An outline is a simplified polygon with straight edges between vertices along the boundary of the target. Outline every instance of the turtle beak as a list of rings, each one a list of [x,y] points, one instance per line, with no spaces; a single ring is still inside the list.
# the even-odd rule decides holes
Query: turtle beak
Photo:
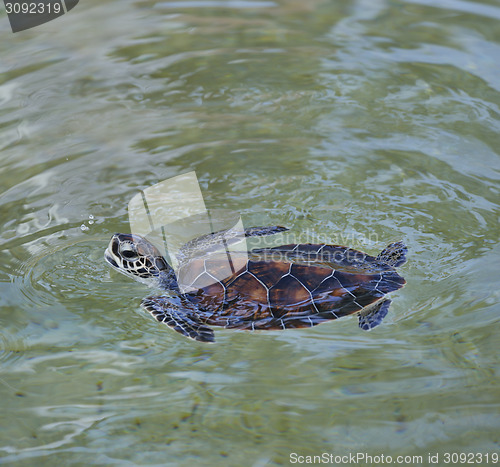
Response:
[[[113,267],[118,268],[118,265],[109,252],[107,248],[104,253],[104,257],[107,262],[113,266]]]
[[[104,253],[104,258],[109,264],[115,268],[119,269],[120,268],[118,264],[115,259],[117,254],[118,254],[118,248],[117,244],[119,243],[119,239],[117,238],[122,234],[116,233],[112,236],[112,237]],[[115,249],[115,253],[113,252]]]

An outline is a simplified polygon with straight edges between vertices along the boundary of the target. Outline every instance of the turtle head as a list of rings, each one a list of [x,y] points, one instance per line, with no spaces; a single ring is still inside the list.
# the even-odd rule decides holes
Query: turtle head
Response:
[[[105,260],[114,268],[118,271],[126,275],[143,282],[154,283],[157,285],[168,287],[175,276],[172,269],[160,252],[154,245],[140,235],[116,233],[112,237],[104,255]]]

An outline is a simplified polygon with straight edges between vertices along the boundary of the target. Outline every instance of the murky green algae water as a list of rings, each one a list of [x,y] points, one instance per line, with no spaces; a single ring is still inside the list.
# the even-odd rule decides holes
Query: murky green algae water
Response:
[[[296,455],[351,454],[421,456],[425,466],[431,454],[467,452],[491,455],[500,451],[499,343],[500,9],[498,1],[448,0],[437,6],[427,1],[122,1],[84,2],[64,17],[35,29],[12,35],[5,13],[0,13],[0,211],[1,215],[0,250],[0,396],[3,422],[0,427],[0,462],[23,465],[285,465]],[[138,305],[151,290],[109,270],[101,256],[112,232],[129,230],[126,204],[136,193],[160,181],[195,169],[208,208],[238,210],[247,225],[288,225],[296,239],[347,244],[375,255],[389,242],[402,239],[409,247],[409,262],[400,269],[409,284],[396,294],[385,323],[369,333],[359,330],[355,316],[306,330],[250,333],[219,329],[215,346],[191,342],[151,319]],[[359,465],[378,464],[361,459]]]

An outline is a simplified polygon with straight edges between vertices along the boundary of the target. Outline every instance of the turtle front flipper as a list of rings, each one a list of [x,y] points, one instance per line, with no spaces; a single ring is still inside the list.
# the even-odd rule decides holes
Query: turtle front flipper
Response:
[[[179,263],[182,263],[197,256],[203,256],[209,253],[225,249],[229,246],[239,242],[245,237],[265,236],[279,233],[290,230],[288,228],[280,226],[269,226],[265,227],[253,227],[242,230],[235,227],[226,230],[222,230],[199,236],[189,241],[182,246],[177,256]]]
[[[244,231],[246,237],[274,235],[275,234],[284,232],[289,230],[288,228],[281,226],[266,226],[264,227],[256,227],[246,228]]]
[[[165,296],[152,296],[142,300],[141,305],[154,317],[160,322],[165,324],[181,334],[185,336],[201,342],[215,342],[213,330],[202,323],[196,314],[196,310],[190,302],[179,297]]]
[[[386,299],[378,302],[374,305],[359,313],[359,327],[364,330],[370,330],[379,325],[387,314],[392,300]]]

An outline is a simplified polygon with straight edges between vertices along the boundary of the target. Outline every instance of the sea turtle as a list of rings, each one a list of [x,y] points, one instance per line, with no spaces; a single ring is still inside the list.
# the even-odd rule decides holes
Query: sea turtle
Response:
[[[387,313],[391,301],[385,295],[404,286],[405,280],[394,270],[406,261],[407,247],[401,242],[391,243],[375,257],[344,246],[320,244],[291,244],[270,248],[262,248],[239,254],[232,252],[232,269],[227,272],[228,258],[227,251],[217,252],[216,245],[229,245],[237,239],[236,231],[227,230],[206,235],[191,240],[181,250],[178,256],[180,264],[176,274],[156,247],[143,237],[132,234],[114,234],[105,253],[105,259],[117,270],[139,280],[149,282],[167,291],[167,295],[146,297],[140,304],[157,319],[183,335],[202,342],[214,342],[214,333],[209,325],[248,330],[267,330],[311,327],[321,323],[355,313],[359,313],[359,327],[367,331],[380,324]],[[245,236],[267,235],[289,230],[279,226],[246,228]],[[180,272],[184,278],[182,288],[178,280]]]

